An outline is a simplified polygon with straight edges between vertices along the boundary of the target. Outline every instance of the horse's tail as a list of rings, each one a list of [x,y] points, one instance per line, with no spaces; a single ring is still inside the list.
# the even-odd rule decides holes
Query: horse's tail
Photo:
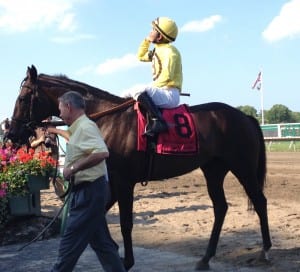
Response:
[[[266,151],[264,137],[261,128],[257,119],[251,116],[248,116],[250,120],[251,120],[255,127],[256,128],[259,141],[258,160],[257,175],[257,177],[258,185],[263,192],[266,181],[266,177],[267,169],[266,165],[267,161],[266,155]]]

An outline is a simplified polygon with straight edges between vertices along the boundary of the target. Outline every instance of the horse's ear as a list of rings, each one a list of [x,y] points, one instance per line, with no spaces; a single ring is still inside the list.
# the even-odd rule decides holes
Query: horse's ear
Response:
[[[35,83],[37,79],[37,70],[35,66],[33,65],[32,64],[30,68],[28,65],[27,70],[27,76],[29,80],[33,83]]]
[[[34,70],[37,75],[37,70],[35,66],[33,65],[31,65],[31,69],[33,72]]]

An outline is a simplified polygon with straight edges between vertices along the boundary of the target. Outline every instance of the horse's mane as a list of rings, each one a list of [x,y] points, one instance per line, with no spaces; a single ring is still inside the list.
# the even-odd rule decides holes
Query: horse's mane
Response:
[[[53,75],[39,74],[38,79],[39,82],[49,87],[54,88],[52,87],[62,88],[66,89],[80,92],[83,96],[88,97],[92,95],[93,97],[97,97],[102,99],[106,99],[114,103],[121,103],[127,99],[112,94],[99,88],[94,87],[87,84],[69,78],[65,75]]]

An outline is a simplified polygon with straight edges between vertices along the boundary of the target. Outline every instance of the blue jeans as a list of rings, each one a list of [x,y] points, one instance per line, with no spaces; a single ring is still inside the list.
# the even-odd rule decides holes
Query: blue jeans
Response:
[[[106,220],[105,213],[105,205],[108,191],[107,190],[108,185],[104,176],[92,182],[85,182],[84,184],[75,186],[72,192],[69,216],[66,224],[66,228],[60,243],[58,259],[51,272],[72,272],[80,256],[87,246],[89,244],[96,254],[103,268],[107,272],[125,272],[125,269],[118,253],[118,247],[111,237]]]

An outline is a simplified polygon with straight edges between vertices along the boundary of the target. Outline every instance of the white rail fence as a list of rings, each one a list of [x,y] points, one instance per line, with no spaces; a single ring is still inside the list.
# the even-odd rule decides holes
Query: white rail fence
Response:
[[[286,123],[284,124],[275,124],[261,125],[261,126],[266,144],[267,144],[268,150],[271,150],[271,147],[274,142],[283,141],[288,141],[290,142],[289,147],[289,149],[294,149],[292,150],[296,151],[296,143],[300,141],[300,123]]]

